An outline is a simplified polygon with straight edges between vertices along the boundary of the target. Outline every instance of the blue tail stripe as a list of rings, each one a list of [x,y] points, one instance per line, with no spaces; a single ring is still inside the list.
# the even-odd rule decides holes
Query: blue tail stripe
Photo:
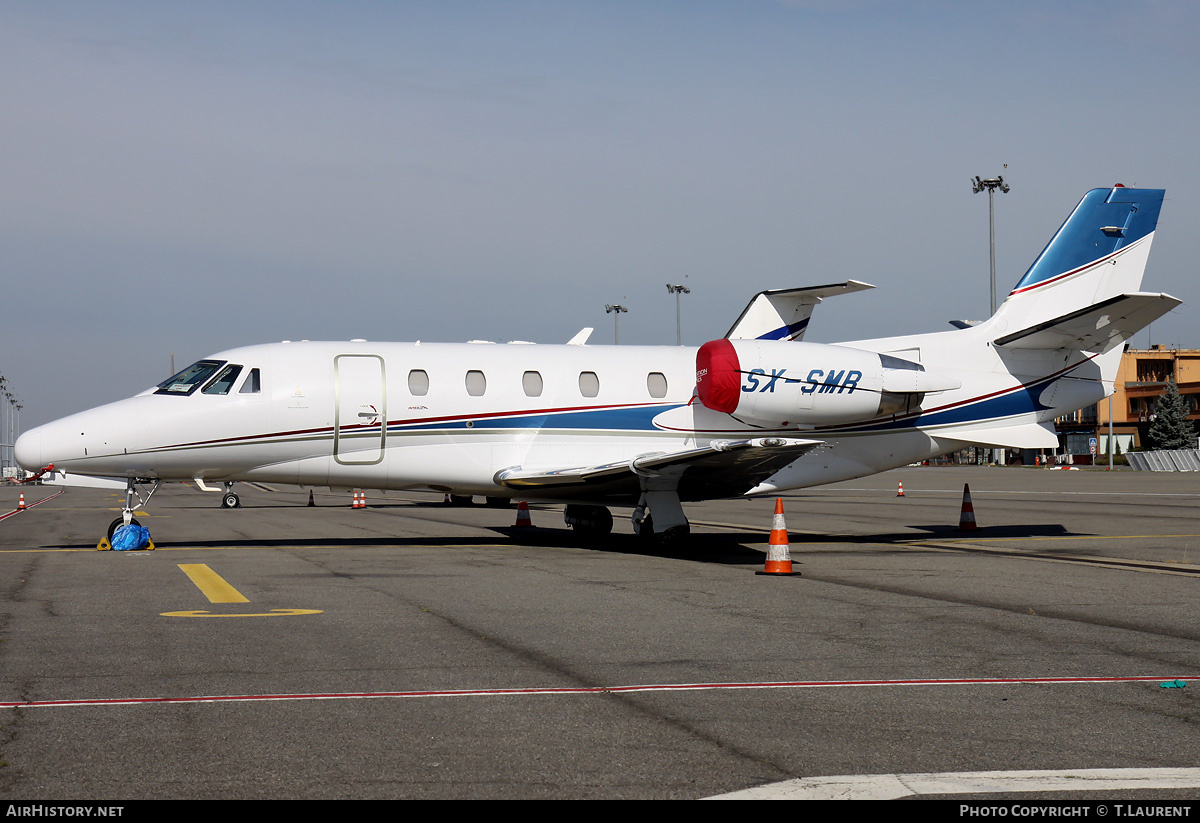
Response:
[[[764,340],[777,340],[787,338],[791,338],[806,328],[809,322],[810,318],[806,317],[801,320],[794,323],[777,328],[759,335],[757,339]]]
[[[1100,259],[1138,240],[1155,230],[1165,191],[1160,189],[1140,189],[1114,188],[1090,190],[1016,286],[1015,291],[1036,285]]]

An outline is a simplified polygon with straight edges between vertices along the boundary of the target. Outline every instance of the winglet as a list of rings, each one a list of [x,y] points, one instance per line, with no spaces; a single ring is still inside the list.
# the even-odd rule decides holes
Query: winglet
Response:
[[[591,327],[585,327],[567,342],[567,345],[586,345],[588,340],[595,329]]]

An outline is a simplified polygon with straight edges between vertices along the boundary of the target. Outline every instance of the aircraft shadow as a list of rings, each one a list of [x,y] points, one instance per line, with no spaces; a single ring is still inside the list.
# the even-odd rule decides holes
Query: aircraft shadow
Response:
[[[745,531],[710,531],[692,536],[679,545],[663,546],[653,540],[630,534],[616,534],[600,537],[582,537],[565,528],[546,528],[491,527],[494,536],[275,538],[193,541],[155,541],[158,549],[215,548],[282,549],[299,547],[333,550],[359,548],[399,549],[409,547],[484,547],[500,545],[561,548],[739,566],[761,566],[765,561],[764,551],[746,545],[766,543],[766,535],[748,539]],[[927,537],[909,532],[848,535],[794,534],[789,538],[793,552],[802,552],[819,545],[841,544],[849,545],[901,546],[930,539],[958,540],[965,539],[1059,537],[1077,536],[1060,525],[1039,525],[982,527],[972,531],[960,531],[954,527],[933,525],[912,527],[929,532]],[[87,542],[46,546],[55,549],[90,549],[95,547]]]
[[[628,534],[620,534],[591,539],[581,538],[568,529],[497,527],[491,529],[496,536],[380,537],[274,538],[189,541],[155,541],[156,548],[161,550],[246,548],[251,549],[292,548],[341,549],[364,548],[396,549],[410,547],[486,547],[499,545],[562,548],[733,565],[761,565],[764,561],[764,553],[744,546],[745,533],[709,533],[697,535],[679,546],[664,547],[651,540]],[[84,542],[59,544],[44,547],[51,549],[94,549],[94,544]]]

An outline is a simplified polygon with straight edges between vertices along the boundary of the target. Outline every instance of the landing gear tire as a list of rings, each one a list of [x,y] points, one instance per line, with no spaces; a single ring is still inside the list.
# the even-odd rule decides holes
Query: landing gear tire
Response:
[[[690,526],[686,525],[680,525],[668,528],[662,533],[655,536],[659,544],[665,548],[673,548],[678,547],[686,543],[690,537]]]
[[[111,545],[112,537],[117,529],[124,525],[124,521],[122,517],[118,517],[109,524],[107,532],[107,540]],[[140,523],[135,519],[131,519],[131,525],[140,525]]]
[[[485,497],[485,506],[489,508],[512,508],[514,505],[513,501],[509,498],[503,497]]]
[[[465,506],[473,506],[473,497],[469,495],[456,495],[450,494],[450,505],[458,507]]]
[[[589,537],[601,537],[609,535],[613,528],[613,516],[607,507],[575,504],[568,504],[564,512],[564,521],[578,535]]]
[[[240,508],[240,498],[236,493],[230,492],[223,495],[220,507],[229,509]]]

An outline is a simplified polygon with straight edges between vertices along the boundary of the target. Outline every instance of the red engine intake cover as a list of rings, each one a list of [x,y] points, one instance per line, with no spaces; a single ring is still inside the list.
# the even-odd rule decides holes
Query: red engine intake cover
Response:
[[[741,374],[739,358],[733,344],[727,339],[717,339],[709,342],[700,347],[697,354],[696,369],[697,395],[704,406],[712,410],[725,413],[732,413],[737,407],[741,398]]]

